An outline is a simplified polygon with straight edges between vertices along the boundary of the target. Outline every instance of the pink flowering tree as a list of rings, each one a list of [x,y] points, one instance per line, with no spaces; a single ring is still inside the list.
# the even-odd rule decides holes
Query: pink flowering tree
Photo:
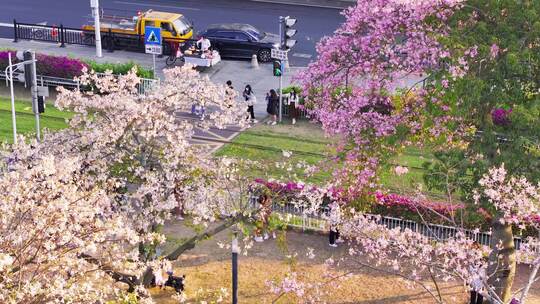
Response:
[[[490,276],[491,285],[502,302],[510,301],[516,264],[515,247],[512,241],[516,227],[513,222],[501,221],[505,215],[489,200],[481,198],[480,205],[473,205],[472,191],[489,168],[505,164],[510,174],[523,175],[533,182],[538,180],[539,115],[538,82],[535,75],[540,71],[539,48],[536,38],[538,33],[538,2],[495,2],[482,0],[462,1],[442,0],[430,1],[371,0],[365,1],[345,11],[346,21],[332,36],[322,40],[317,47],[319,56],[299,78],[309,103],[313,106],[315,115],[329,134],[340,134],[342,140],[338,148],[338,160],[344,162],[342,169],[336,172],[336,180],[354,197],[376,189],[380,171],[389,157],[406,145],[436,143],[431,147],[435,152],[451,156],[437,160],[457,164],[456,173],[444,172],[453,182],[452,189],[453,201],[458,198],[490,216],[493,235],[491,263],[498,264],[498,275]],[[445,166],[430,165],[429,187],[445,191],[448,187],[448,180],[437,180],[434,173]],[[415,85],[422,81],[422,87]]]
[[[418,87],[395,94],[396,89],[423,80],[427,71],[438,66],[440,58],[448,57],[448,53],[436,39],[447,31],[446,21],[452,14],[459,1],[452,0],[434,1],[371,0],[344,11],[347,21],[330,37],[324,38],[317,46],[319,56],[299,78],[307,95],[307,100],[314,108],[315,115],[329,134],[341,134],[343,139],[338,148],[343,153],[341,159],[347,164],[335,175],[345,184],[350,192],[364,191],[374,187],[380,166],[388,156],[396,152],[402,144],[406,144],[424,132],[429,132],[430,137],[440,137],[443,133],[443,125],[450,119],[444,115],[446,107],[437,97]]]
[[[504,304],[511,303],[511,299],[506,300],[497,292],[497,278],[505,264],[493,263],[487,257],[498,254],[500,248],[506,245],[501,242],[492,247],[480,245],[475,241],[480,229],[469,230],[460,225],[454,209],[443,208],[436,204],[410,199],[404,202],[395,199],[392,195],[376,194],[382,200],[390,200],[416,211],[422,219],[417,224],[418,228],[403,227],[389,228],[378,215],[369,215],[358,211],[343,201],[346,197],[341,196],[330,188],[302,185],[293,189],[295,194],[288,193],[289,202],[306,216],[318,215],[323,207],[327,206],[330,210],[324,214],[324,219],[338,227],[348,249],[345,254],[328,261],[326,270],[319,281],[307,281],[294,272],[279,280],[270,281],[269,286],[276,295],[276,300],[287,294],[307,303],[322,302],[329,287],[339,286],[340,280],[359,270],[368,269],[404,279],[414,287],[420,286],[438,303],[455,303],[456,299],[444,294],[440,285],[446,282],[459,282],[466,286],[474,283],[491,303]],[[538,279],[538,271],[540,267],[540,224],[540,185],[533,185],[524,178],[508,176],[507,171],[503,167],[490,169],[480,180],[474,195],[477,201],[488,200],[502,215],[501,224],[513,224],[529,230],[531,236],[523,239],[517,255],[517,261],[530,265],[530,274],[524,285],[517,288],[511,293],[511,298],[519,299],[520,303],[526,303],[528,293]],[[423,215],[432,212],[454,226],[453,234],[441,235],[432,231],[429,223],[423,220]],[[286,188],[288,184],[275,182],[266,186],[277,191]],[[341,271],[336,268],[339,264],[346,265],[346,271]],[[328,205],[324,202],[329,196],[334,202]],[[308,249],[307,256],[314,256],[313,250]],[[504,241],[513,243],[514,239]]]

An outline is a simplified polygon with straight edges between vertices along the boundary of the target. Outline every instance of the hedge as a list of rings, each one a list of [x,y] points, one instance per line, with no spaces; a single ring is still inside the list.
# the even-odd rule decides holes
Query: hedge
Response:
[[[153,78],[154,74],[152,70],[144,68],[137,64],[133,62],[121,63],[117,64],[109,63],[98,63],[92,60],[85,60],[85,62],[89,67],[89,69],[93,69],[94,71],[99,73],[103,73],[107,70],[112,70],[114,74],[126,75],[135,65],[137,68],[137,76],[144,78]]]
[[[56,56],[41,54],[37,53],[36,56],[37,62],[36,66],[37,74],[39,75],[72,79],[82,74],[83,67],[102,73],[108,70],[112,70],[114,74],[125,74],[135,66],[138,68],[137,75],[142,78],[153,78],[153,71],[141,67],[133,62],[117,64],[107,63],[100,63],[90,60],[83,60],[71,58],[64,56]],[[17,63],[21,61],[16,58],[16,52],[11,50],[0,51],[0,72],[4,71],[8,65],[8,53],[12,53],[12,62]]]

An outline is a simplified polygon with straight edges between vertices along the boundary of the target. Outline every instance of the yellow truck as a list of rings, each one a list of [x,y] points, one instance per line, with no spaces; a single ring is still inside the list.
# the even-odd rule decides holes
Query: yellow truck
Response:
[[[124,49],[140,51],[144,51],[145,47],[144,43],[145,31],[146,26],[158,27],[161,28],[163,55],[169,55],[175,49],[175,45],[181,44],[191,39],[193,35],[193,24],[183,14],[164,12],[149,10],[132,17],[125,17],[105,15],[101,16],[100,27],[101,31],[102,47],[109,50],[120,49]],[[94,25],[83,25],[83,33],[87,39],[94,39],[94,33],[95,29]]]

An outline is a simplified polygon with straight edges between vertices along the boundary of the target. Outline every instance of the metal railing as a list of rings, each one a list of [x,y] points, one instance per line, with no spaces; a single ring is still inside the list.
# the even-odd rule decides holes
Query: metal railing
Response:
[[[65,27],[61,24],[59,26],[55,25],[48,25],[44,23],[33,24],[29,23],[20,23],[13,19],[14,41],[23,40],[33,40],[51,42],[59,43],[61,47],[65,47],[65,44],[70,44],[87,45],[91,46],[95,44],[93,33],[84,31],[80,29]]]
[[[78,80],[56,77],[40,75],[37,75],[37,81],[38,85],[43,86],[47,86],[56,87],[60,86],[71,89],[81,89],[81,85]],[[138,93],[142,95],[148,93],[152,90],[157,88],[160,84],[160,79],[154,79],[140,78],[140,82],[138,86]],[[14,80],[21,80],[21,82],[24,82],[24,77],[17,77],[21,75],[24,76],[22,72],[14,72]],[[0,74],[0,79],[6,79],[6,86],[9,85],[7,81],[5,73],[2,71]],[[97,75],[105,75],[102,73],[97,73]]]
[[[455,236],[461,229],[454,227],[437,224],[426,224],[398,218],[385,216],[378,216],[370,214],[365,214],[377,220],[378,223],[385,226],[390,229],[398,228],[402,230],[408,229],[421,234],[432,240],[440,241],[448,239]],[[324,215],[326,211],[322,210],[314,213],[306,213],[303,208],[288,204],[283,205],[277,204],[273,204],[272,209],[276,212],[281,213],[287,225],[292,227],[299,228],[303,230],[328,231],[329,227]],[[491,232],[482,232],[476,233],[470,230],[465,230],[465,235],[483,245],[489,246],[491,241]],[[522,239],[518,237],[514,237],[514,244],[516,249],[520,249]]]
[[[285,116],[289,116],[289,107],[287,104],[288,98],[288,94],[284,94],[283,98],[282,99],[283,104],[282,105],[282,114]],[[308,115],[307,110],[304,109],[302,104],[301,108],[297,108],[296,110],[297,112],[298,118],[306,118]]]

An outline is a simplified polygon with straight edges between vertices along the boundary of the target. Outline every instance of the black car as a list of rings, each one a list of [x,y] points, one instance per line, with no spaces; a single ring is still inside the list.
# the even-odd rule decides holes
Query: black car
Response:
[[[222,57],[251,58],[253,54],[257,55],[259,61],[263,62],[267,62],[271,61],[271,49],[279,47],[280,40],[278,35],[259,31],[258,29],[248,24],[233,23],[231,24],[217,24],[211,25],[204,31],[198,35],[203,36],[209,39],[213,49],[218,50]]]

